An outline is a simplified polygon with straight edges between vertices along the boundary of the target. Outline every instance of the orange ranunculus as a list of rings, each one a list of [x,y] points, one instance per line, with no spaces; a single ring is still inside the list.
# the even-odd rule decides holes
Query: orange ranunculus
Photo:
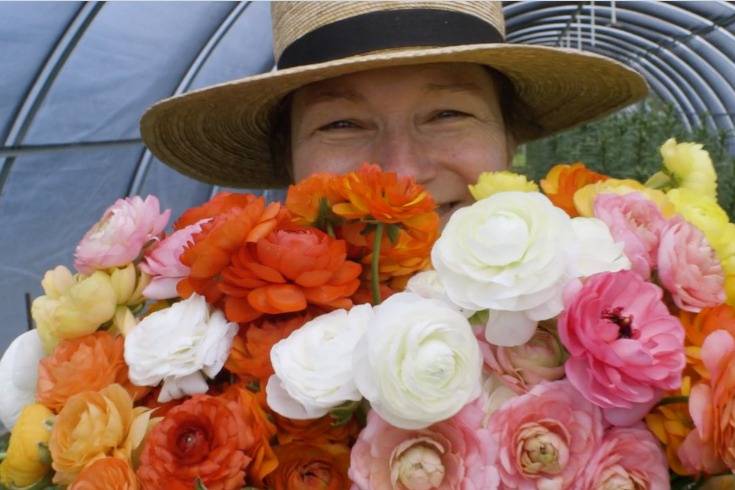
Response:
[[[70,484],[86,465],[97,459],[107,456],[113,456],[129,461],[134,450],[140,445],[148,430],[150,419],[150,411],[144,407],[133,408],[133,402],[126,390],[118,384],[112,384],[99,391],[85,391],[70,397],[56,418],[49,441],[49,447],[55,472],[54,483]]]
[[[557,207],[559,207],[572,217],[578,216],[573,198],[576,191],[588,184],[608,179],[605,175],[589,170],[582,162],[577,162],[572,164],[558,164],[551,168],[544,179],[540,182],[542,190]]]
[[[308,420],[294,420],[272,413],[273,419],[278,430],[277,436],[279,444],[286,445],[292,442],[342,444],[350,446],[354,443],[361,429],[355,417],[352,417],[348,423],[335,426],[333,417],[329,415],[316,419]]]
[[[336,190],[346,202],[335,204],[332,209],[334,213],[346,219],[360,219],[371,218],[384,223],[400,223],[418,215],[433,211],[436,203],[427,191],[410,177],[400,176],[393,172],[383,172],[378,165],[365,164],[357,170],[342,176],[336,186]]]
[[[350,484],[347,474],[350,458],[350,451],[347,446],[336,444],[323,444],[319,445],[307,443],[295,442],[290,444],[282,445],[275,448],[279,463],[278,467],[266,480],[272,490],[343,490],[349,488]]]
[[[352,304],[349,298],[357,289],[362,268],[359,264],[346,260],[346,242],[334,239],[315,228],[292,227],[288,229],[278,229],[252,244],[240,248],[232,258],[232,263],[222,271],[222,281],[218,287],[226,294],[225,311],[229,320],[241,323],[252,321],[264,314],[277,314],[304,311],[309,304],[330,308],[350,308]]]
[[[210,490],[239,490],[244,484],[246,470],[251,460],[246,454],[256,441],[252,428],[247,424],[240,405],[234,401],[207,395],[196,395],[169,411],[163,420],[150,431],[140,458],[140,464],[137,473],[143,489],[191,490],[198,478]]]
[[[264,390],[257,394],[239,386],[230,385],[221,396],[226,399],[234,401],[239,404],[247,426],[252,430],[255,441],[250,447],[246,453],[252,460],[247,470],[247,483],[261,487],[266,476],[275,470],[278,465],[278,461],[270,443],[271,438],[276,434],[276,426],[269,420],[268,415],[264,409]]]
[[[291,214],[277,202],[266,205],[264,199],[248,194],[221,193],[200,207],[188,209],[175,224],[177,229],[210,217],[210,221],[202,225],[201,231],[193,236],[193,243],[187,246],[179,259],[191,269],[188,277],[178,282],[177,289],[181,297],[188,297],[194,292],[204,295],[210,304],[217,304],[224,294],[218,288],[218,276],[229,263],[233,255],[246,244],[255,242],[289,219]]]
[[[679,448],[687,436],[694,428],[694,424],[689,413],[687,401],[655,406],[645,417],[645,422],[648,428],[659,440],[663,444],[670,468],[679,475],[686,475],[690,473],[684,467],[678,455]],[[670,393],[669,396],[689,396],[691,387],[690,378],[685,377],[682,382],[682,386],[678,392]]]
[[[679,318],[684,328],[685,334],[685,350],[687,358],[687,367],[684,372],[695,379],[702,378],[708,379],[709,375],[702,362],[700,351],[705,338],[714,331],[720,329],[726,330],[735,336],[735,307],[724,304],[715,307],[702,309],[698,314],[684,311],[679,312]]]
[[[274,372],[270,359],[270,352],[274,344],[287,337],[306,322],[311,315],[296,315],[276,319],[268,318],[261,322],[242,325],[233,341],[229,356],[224,367],[247,382],[258,381],[263,388],[268,379]]]
[[[124,338],[105,331],[99,331],[82,337],[62,341],[54,350],[51,355],[42,359],[39,364],[37,387],[37,400],[58,414],[70,397],[83,391],[96,391],[114,383],[122,385],[135,400],[140,399],[149,391],[149,387],[137,387],[128,380],[128,367],[123,358]]]
[[[139,486],[137,478],[133,470],[128,462],[122,459],[113,457],[104,457],[93,462],[84,468],[79,474],[72,484],[68,488],[68,490],[138,490]]]
[[[296,184],[289,186],[285,204],[286,208],[292,213],[297,224],[308,226],[319,225],[318,221],[320,213],[331,212],[332,205],[345,201],[335,189],[339,177],[333,174],[325,173],[319,173],[310,176]]]

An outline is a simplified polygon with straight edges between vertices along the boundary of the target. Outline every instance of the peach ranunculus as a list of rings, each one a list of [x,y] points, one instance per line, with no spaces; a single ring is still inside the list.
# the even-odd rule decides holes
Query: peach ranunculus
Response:
[[[311,315],[307,313],[275,318],[267,317],[261,321],[254,322],[240,326],[238,333],[235,337],[226,363],[225,368],[247,382],[258,381],[260,386],[264,387],[270,377],[274,372],[270,357],[271,348],[279,341],[287,337],[310,319]]]
[[[178,297],[177,286],[178,281],[189,275],[190,268],[181,262],[180,257],[187,245],[193,241],[193,236],[201,231],[202,225],[209,220],[204,219],[196,223],[184,227],[175,231],[146,253],[144,258],[140,265],[141,270],[151,276],[150,282],[143,291],[143,295],[149,299],[157,300],[174,298]]]
[[[608,179],[605,175],[589,170],[582,162],[577,162],[570,164],[558,164],[551,168],[544,179],[540,182],[542,190],[556,206],[561,208],[571,217],[575,217],[579,215],[574,204],[574,195],[577,190],[588,184]]]
[[[293,442],[293,443],[277,446],[275,449],[279,464],[275,471],[266,478],[267,488],[274,490],[345,490],[349,488],[349,480],[347,474],[350,458],[350,447],[338,444],[318,444],[307,442]]]
[[[435,203],[431,195],[411,178],[406,176],[400,176],[393,172],[383,172],[378,165],[370,164],[365,164],[358,169],[341,177],[336,187],[337,191],[346,202],[336,204],[332,208],[335,214],[349,220],[356,219],[365,219],[374,220],[384,223],[402,223],[417,216],[434,211]]]
[[[326,232],[330,225],[334,225],[341,219],[332,213],[332,208],[336,203],[344,202],[344,198],[337,192],[337,184],[339,180],[339,176],[327,173],[318,173],[308,177],[296,184],[289,186],[285,203],[286,208],[292,213],[295,223],[305,226],[315,226]]]
[[[705,367],[710,375],[710,379],[693,386],[689,399],[689,410],[696,429],[690,432],[679,449],[679,456],[685,468],[690,472],[716,474],[727,468],[735,471],[735,405],[732,401],[735,397],[735,370],[731,369],[735,362],[735,337],[726,330],[716,330],[705,339],[701,349],[701,357]]]
[[[670,484],[666,460],[658,443],[648,431],[641,425],[628,428],[614,428],[606,432],[599,446],[592,457],[587,463],[581,478],[579,490],[622,489],[668,490]]]
[[[315,228],[294,227],[275,230],[255,243],[243,246],[233,256],[230,264],[222,272],[222,281],[218,286],[227,296],[224,309],[229,319],[240,323],[252,321],[265,314],[278,314],[304,311],[309,304],[331,309],[352,307],[349,297],[357,290],[362,267],[357,263],[347,260],[346,242],[335,239]]]
[[[544,381],[554,381],[564,377],[564,363],[566,356],[563,348],[556,334],[542,323],[529,341],[519,346],[509,347],[498,346],[491,344],[485,340],[484,327],[474,327],[486,368],[497,374],[504,384],[518,394],[526,393],[534,386]]]
[[[498,471],[493,464],[496,447],[487,429],[481,428],[484,412],[478,403],[471,403],[452,418],[421,430],[404,430],[389,425],[374,410],[369,413],[367,426],[362,431],[357,442],[352,449],[349,476],[353,483],[352,490],[379,490],[398,487],[403,490],[422,490],[439,488],[449,490],[491,490],[498,488],[499,478]]]
[[[48,423],[52,420],[53,415],[51,411],[43,405],[37,403],[25,406],[21,412],[11,433],[8,446],[4,457],[0,465],[0,483],[5,488],[20,488],[29,487],[43,478],[50,471],[50,463],[41,459],[40,446],[47,444],[50,436],[50,427]]]
[[[97,270],[123,266],[135,260],[149,241],[156,239],[166,226],[171,213],[169,209],[161,213],[159,201],[155,196],[149,195],[143,200],[140,196],[135,196],[119,199],[105,211],[101,218],[84,236],[75,249],[75,266],[82,274],[90,274]]]
[[[134,386],[128,379],[128,367],[125,363],[123,355],[124,345],[124,338],[105,331],[99,331],[92,334],[74,339],[62,341],[54,350],[51,355],[42,359],[39,364],[39,375],[37,383],[37,399],[56,413],[60,411],[70,397],[84,391],[96,391],[114,383],[122,385],[135,400],[142,398],[147,392],[147,388]]]
[[[149,432],[141,457],[137,473],[143,489],[191,490],[198,478],[208,490],[238,490],[244,485],[246,471],[251,459],[247,454],[249,448],[257,441],[251,427],[247,424],[241,405],[235,401],[207,395],[195,395],[190,399],[168,411],[164,419]]]
[[[495,461],[504,487],[522,490],[533,490],[543,488],[567,489],[577,482],[591,456],[599,446],[603,436],[603,423],[600,409],[586,400],[567,380],[537,384],[529,393],[509,400],[491,416],[488,427],[494,440],[498,445],[498,452]]]
[[[674,302],[680,309],[695,312],[707,307],[714,307],[725,302],[726,298],[724,287],[725,275],[719,259],[701,231],[679,216],[671,219],[662,231],[658,255],[658,275],[661,283],[671,294]]]
[[[86,465],[97,459],[107,456],[114,456],[130,462],[133,451],[138,448],[146,434],[150,421],[150,411],[144,407],[133,408],[133,402],[127,391],[119,384],[112,384],[99,391],[85,391],[72,396],[67,402],[56,418],[49,442],[49,447],[55,472],[54,483],[70,484]]]
[[[68,490],[139,490],[139,484],[136,476],[128,461],[114,457],[105,457],[96,460],[91,463],[82,470],[74,481],[68,488]]]
[[[612,235],[615,240],[623,243],[625,255],[631,260],[633,270],[647,280],[650,276],[652,271],[657,265],[657,254],[662,233],[667,223],[657,206],[640,193],[629,193],[624,195],[610,194],[599,194],[594,203],[594,215],[608,226]]]
[[[696,314],[691,312],[683,311],[679,312],[679,318],[684,328],[685,334],[685,350],[687,358],[687,367],[684,374],[691,376],[695,381],[700,378],[709,379],[710,375],[702,361],[701,348],[707,336],[719,329],[725,330],[735,337],[735,307],[724,304],[711,308],[705,308]]]

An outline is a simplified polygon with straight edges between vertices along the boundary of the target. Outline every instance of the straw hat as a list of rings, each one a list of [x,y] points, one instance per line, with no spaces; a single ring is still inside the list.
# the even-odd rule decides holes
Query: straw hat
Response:
[[[639,74],[620,63],[601,56],[576,50],[504,43],[505,27],[501,3],[488,1],[362,2],[273,2],[272,9],[274,52],[278,70],[225,83],[163,100],[147,110],[140,121],[143,141],[159,159],[187,175],[209,183],[237,187],[282,187],[289,183],[288,173],[271,161],[270,136],[279,102],[290,92],[310,83],[360,71],[392,66],[445,62],[465,62],[486,65],[505,75],[513,85],[515,96],[535,125],[518,131],[524,141],[548,135],[604,115],[638,100],[647,94],[647,85]]]

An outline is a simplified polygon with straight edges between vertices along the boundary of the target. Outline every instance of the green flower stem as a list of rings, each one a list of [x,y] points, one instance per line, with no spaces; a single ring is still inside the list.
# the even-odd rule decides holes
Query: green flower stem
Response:
[[[327,221],[326,224],[327,233],[331,238],[335,238],[336,237],[333,226],[331,222],[332,221]]]
[[[376,305],[380,304],[381,298],[379,280],[379,266],[380,252],[384,225],[380,221],[376,225],[373,245],[371,267],[371,287],[373,300],[373,304]]]
[[[682,403],[687,403],[690,397],[686,396],[669,396],[671,397],[666,397],[661,400],[657,405],[658,406],[671,404]]]

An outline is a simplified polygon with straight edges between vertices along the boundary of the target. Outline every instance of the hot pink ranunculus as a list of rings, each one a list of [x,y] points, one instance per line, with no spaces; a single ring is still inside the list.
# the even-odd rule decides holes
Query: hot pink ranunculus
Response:
[[[595,450],[599,445],[603,435],[603,423],[600,409],[586,400],[567,380],[545,382],[535,386],[527,393],[508,401],[491,416],[488,428],[499,449],[495,460],[504,488],[523,490],[554,489],[560,490],[572,488]]]
[[[204,219],[176,231],[158,243],[154,248],[147,252],[143,260],[140,264],[140,268],[152,277],[151,282],[143,291],[143,295],[149,299],[158,300],[178,297],[176,286],[181,279],[189,275],[190,268],[180,261],[180,256],[187,244],[192,240],[192,236],[201,231],[202,226],[209,219]]]
[[[352,490],[382,490],[392,488],[407,490],[425,490],[439,488],[446,490],[493,490],[498,488],[499,480],[498,473],[493,464],[496,449],[487,429],[480,428],[485,414],[477,401],[468,405],[454,417],[421,430],[404,430],[389,425],[374,410],[369,413],[367,426],[363,429],[351,452],[349,476],[353,483]]]
[[[658,273],[661,283],[671,294],[674,301],[679,308],[687,311],[698,312],[703,308],[716,306],[725,302],[726,297],[724,289],[724,273],[719,259],[702,232],[679,216],[672,218],[662,232],[658,253]]]
[[[119,199],[105,211],[101,218],[84,236],[75,249],[75,266],[80,273],[89,274],[97,270],[126,265],[138,257],[147,242],[156,238],[167,225],[171,213],[169,209],[161,213],[158,199],[154,195],[149,195],[143,200],[140,196],[135,196]]]
[[[667,222],[656,204],[645,197],[639,192],[622,195],[612,194],[601,194],[595,199],[594,210],[594,215],[607,224],[614,239],[623,242],[625,255],[631,260],[632,270],[638,273],[645,279],[649,279],[652,269],[656,266],[658,246],[661,232]]]
[[[605,414],[607,420],[616,425],[630,425],[640,420],[661,395],[663,391],[679,388],[685,363],[684,344],[684,330],[679,320],[670,314],[662,299],[662,288],[645,281],[631,270],[611,273],[602,273],[591,276],[583,283],[571,282],[564,292],[565,308],[558,320],[558,331],[562,342],[571,355],[564,366],[569,380],[589,401],[611,412]]]
[[[662,449],[650,432],[641,425],[627,428],[614,428],[606,432],[600,445],[586,466],[577,490],[626,489],[665,490],[670,488],[667,461]]]

